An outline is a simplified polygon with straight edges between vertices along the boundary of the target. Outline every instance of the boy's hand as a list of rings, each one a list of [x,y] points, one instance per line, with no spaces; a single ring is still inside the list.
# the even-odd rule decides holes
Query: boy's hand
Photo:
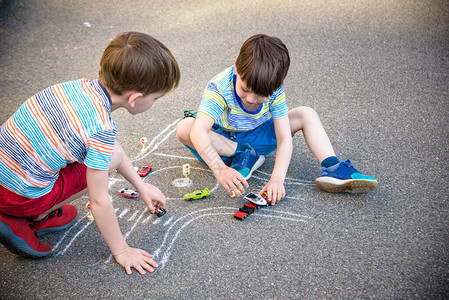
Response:
[[[147,252],[143,250],[135,248],[132,248],[128,246],[125,250],[118,254],[114,256],[117,262],[125,268],[127,274],[132,274],[131,267],[135,268],[142,275],[146,273],[145,269],[149,272],[154,272],[154,268],[158,267],[158,265],[152,258],[153,256]]]
[[[141,197],[144,202],[151,213],[154,213],[155,209],[153,203],[154,201],[160,208],[164,208],[166,203],[166,197],[156,186],[146,183],[145,182],[144,189],[139,190],[140,197]]]
[[[245,190],[249,185],[242,175],[236,170],[226,166],[226,167],[221,169],[216,176],[221,185],[225,188],[230,197],[238,196],[244,194]]]
[[[265,192],[267,192],[269,202],[270,201],[273,206],[274,205],[279,202],[279,201],[285,197],[285,188],[283,182],[272,178],[262,189],[259,193],[260,195],[264,193]]]

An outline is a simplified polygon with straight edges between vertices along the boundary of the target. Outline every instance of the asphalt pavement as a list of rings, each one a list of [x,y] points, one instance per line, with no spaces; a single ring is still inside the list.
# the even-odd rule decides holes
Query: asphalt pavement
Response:
[[[80,78],[97,79],[100,56],[110,40],[120,32],[133,30],[149,33],[167,45],[179,62],[182,74],[180,87],[162,98],[148,113],[132,116],[122,110],[112,113],[119,129],[118,138],[136,167],[150,163],[154,171],[144,180],[159,187],[167,197],[167,214],[160,218],[148,213],[140,200],[122,198],[116,191],[129,186],[118,173],[110,178],[110,197],[128,244],[145,249],[154,255],[160,266],[154,273],[126,275],[124,269],[115,262],[95,223],[87,220],[86,197],[73,202],[79,212],[75,225],[65,231],[44,236],[42,240],[52,246],[53,256],[32,260],[18,257],[0,245],[0,299],[379,299],[447,299],[449,295],[448,216],[449,40],[449,6],[447,1],[385,0],[381,1],[317,0],[191,1],[160,0],[148,1],[43,1],[6,0],[0,3],[0,124],[4,123],[28,97],[53,84]],[[373,193],[362,195],[324,193],[313,182],[320,173],[320,167],[299,133],[293,138],[294,151],[285,183],[287,196],[279,205],[259,210],[244,221],[234,220],[233,215],[244,203],[243,198],[229,198],[212,174],[177,141],[174,130],[185,109],[197,109],[205,86],[214,75],[232,65],[242,43],[256,32],[280,37],[289,49],[292,62],[285,85],[288,107],[311,106],[317,111],[340,159],[349,159],[361,172],[378,178],[379,186]],[[274,155],[270,155],[250,180],[250,190],[258,190],[268,181],[274,164]],[[211,190],[211,196],[203,200],[184,201],[183,194],[206,187]],[[185,162],[191,165],[190,186],[182,185],[182,166]],[[140,137],[148,138],[147,153],[141,154]]]

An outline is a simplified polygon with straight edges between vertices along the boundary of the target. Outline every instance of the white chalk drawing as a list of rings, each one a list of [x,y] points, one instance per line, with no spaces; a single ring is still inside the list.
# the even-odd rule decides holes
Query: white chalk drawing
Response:
[[[159,264],[159,270],[166,266],[176,247],[176,242],[192,223],[203,218],[212,217],[225,217],[230,218],[240,208],[223,206],[207,208],[194,211],[181,216],[169,216],[158,218],[149,212],[147,208],[141,203],[137,209],[127,208],[114,208],[120,223],[127,222],[131,228],[124,235],[125,241],[139,225],[146,226],[150,225],[156,227],[150,229],[159,232],[163,232],[163,238],[152,253],[155,259]],[[181,176],[182,165],[187,160],[196,160],[196,158],[176,155],[171,153],[155,152],[176,130],[175,128],[180,119],[178,119],[166,127],[147,144],[145,151],[130,160],[137,164],[151,155],[172,158],[179,161],[179,165],[168,166],[157,170],[153,170],[150,176],[143,179],[147,181],[157,173],[172,171],[176,168]],[[57,243],[52,249],[57,256],[64,255],[87,228],[92,225],[95,221],[87,221],[87,213],[78,219],[74,225],[65,232]],[[306,224],[314,219],[308,216],[284,211],[275,207],[258,210],[252,216],[260,218],[274,218],[285,221]],[[111,177],[109,183],[111,203],[115,197],[120,197],[115,191],[119,186],[128,183],[122,178]],[[314,182],[292,178],[285,178],[285,185],[315,186]],[[252,178],[261,181],[260,188],[269,180],[271,174],[258,170],[252,176]],[[201,168],[191,167],[193,171],[210,172],[213,178],[213,173],[205,166]],[[179,197],[166,197],[167,201],[185,201],[180,194]],[[210,189],[211,194],[218,190],[220,186],[219,182],[215,178],[215,185]],[[174,188],[186,187],[179,183],[183,178],[171,182]],[[113,259],[112,253],[104,263],[106,265]],[[297,197],[286,196],[287,199],[304,200]],[[149,243],[155,243],[152,239]],[[225,190],[222,195],[225,196]],[[192,179],[189,184],[192,184]]]

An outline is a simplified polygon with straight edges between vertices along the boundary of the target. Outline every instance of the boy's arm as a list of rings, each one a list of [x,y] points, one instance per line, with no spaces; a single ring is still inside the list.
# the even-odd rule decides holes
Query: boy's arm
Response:
[[[225,165],[215,148],[223,146],[221,145],[213,145],[209,133],[215,121],[209,116],[203,113],[199,112],[191,130],[190,137],[193,146],[212,171],[220,183],[225,189],[231,197],[237,195],[240,189],[240,193],[244,193],[244,188],[250,186],[239,172]],[[220,143],[219,139],[214,143]]]
[[[268,199],[271,200],[273,205],[275,204],[285,197],[285,191],[284,182],[291,158],[292,152],[292,138],[288,116],[273,119],[277,142],[277,148],[274,168],[270,180],[260,192],[260,195],[266,191],[268,195]]]
[[[146,268],[150,273],[154,271],[153,267],[157,267],[157,263],[151,259],[152,255],[143,250],[129,247],[124,238],[120,230],[114,209],[109,199],[108,188],[108,170],[99,170],[88,168],[86,174],[88,190],[89,200],[91,204],[91,209],[95,219],[96,224],[114,256],[119,264],[123,266],[128,274],[131,274],[131,266],[144,275]]]

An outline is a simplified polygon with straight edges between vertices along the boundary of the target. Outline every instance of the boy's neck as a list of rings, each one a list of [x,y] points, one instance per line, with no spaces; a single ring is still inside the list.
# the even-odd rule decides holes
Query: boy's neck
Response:
[[[262,104],[260,103],[256,103],[252,105],[249,105],[240,99],[240,102],[243,107],[248,111],[255,112],[259,110]]]
[[[116,110],[117,109],[123,107],[123,105],[126,101],[127,103],[127,97],[122,95],[118,95],[112,92],[109,88],[105,87],[104,87],[107,91],[110,97],[111,101],[111,112]]]

